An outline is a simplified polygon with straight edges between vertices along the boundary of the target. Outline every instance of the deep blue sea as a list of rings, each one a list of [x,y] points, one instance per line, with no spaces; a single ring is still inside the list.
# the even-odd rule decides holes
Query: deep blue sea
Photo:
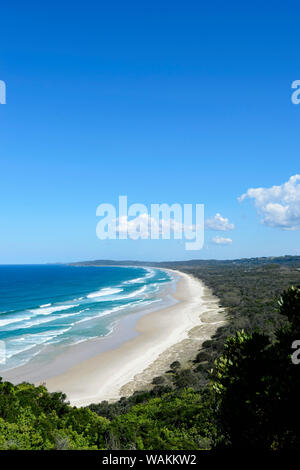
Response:
[[[162,300],[160,295],[167,283],[172,281],[171,275],[165,271],[151,268],[131,267],[80,267],[60,265],[14,265],[12,266],[0,266],[0,339],[5,346],[5,363],[0,364],[0,370],[10,369],[24,364],[50,344],[73,344],[109,334],[117,320],[147,306],[157,306]]]

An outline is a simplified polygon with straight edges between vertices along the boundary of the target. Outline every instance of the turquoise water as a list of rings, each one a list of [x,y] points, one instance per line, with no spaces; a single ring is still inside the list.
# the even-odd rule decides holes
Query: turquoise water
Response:
[[[0,371],[14,368],[26,363],[50,345],[71,345],[94,338],[109,335],[118,319],[144,308],[158,307],[163,300],[162,292],[173,279],[169,273],[159,269],[135,267],[78,267],[59,265],[29,265],[24,266],[0,266],[0,339],[5,347],[5,359],[1,358]]]

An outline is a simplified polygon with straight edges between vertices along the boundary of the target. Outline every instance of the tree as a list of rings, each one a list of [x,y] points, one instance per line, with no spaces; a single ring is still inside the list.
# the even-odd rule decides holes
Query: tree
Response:
[[[291,362],[291,344],[294,339],[300,338],[300,289],[292,287],[283,293],[279,302],[280,313],[286,316],[289,322],[276,332],[276,339],[273,343],[267,336],[259,333],[247,334],[243,331],[228,339],[225,345],[225,352],[217,362],[215,369],[212,373],[213,381],[212,386],[216,394],[218,412],[219,438],[216,443],[217,447],[278,449],[285,448],[300,448],[300,431],[299,427],[300,413],[299,397],[300,385],[300,369]]]

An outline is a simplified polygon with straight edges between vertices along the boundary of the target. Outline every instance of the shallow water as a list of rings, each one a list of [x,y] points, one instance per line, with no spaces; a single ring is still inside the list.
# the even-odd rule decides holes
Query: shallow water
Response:
[[[106,336],[111,332],[117,320],[145,308],[158,307],[163,301],[163,289],[174,279],[168,272],[153,268],[131,267],[81,267],[58,265],[27,265],[25,266],[0,266],[0,337],[2,348],[0,371],[14,368],[23,365],[51,345],[73,345],[93,338]]]

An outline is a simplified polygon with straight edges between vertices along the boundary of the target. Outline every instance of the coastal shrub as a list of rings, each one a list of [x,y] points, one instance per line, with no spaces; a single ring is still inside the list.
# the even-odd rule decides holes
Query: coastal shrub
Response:
[[[284,292],[279,303],[279,312],[286,317],[287,321],[281,328],[276,331],[274,341],[264,334],[257,332],[248,334],[243,331],[228,339],[225,345],[225,352],[216,363],[215,369],[212,373],[213,382],[212,386],[218,402],[217,413],[219,432],[223,437],[218,443],[218,447],[240,448],[291,449],[299,449],[300,443],[300,432],[299,428],[300,410],[299,396],[300,384],[300,376],[298,367],[291,360],[291,345],[295,338],[300,338],[300,289],[292,287]]]
[[[194,387],[196,386],[198,382],[198,378],[194,370],[190,369],[182,369],[184,370],[179,370],[175,375],[173,379],[174,384],[176,388],[180,389],[190,387]]]
[[[169,385],[155,385],[151,391],[151,397],[155,397],[160,396],[163,394],[167,393],[173,390],[173,387]]]
[[[129,413],[120,416],[111,422],[111,431],[118,439],[122,448],[125,449],[133,445],[136,449],[149,449],[164,450],[197,449],[205,444],[206,447],[210,445],[210,435],[212,431],[212,422],[210,419],[209,407],[200,394],[195,392],[191,389],[186,389],[179,395],[174,394],[173,392],[166,394],[159,398],[153,398],[146,403],[134,406]]]
[[[202,362],[207,361],[209,360],[211,356],[207,352],[203,351],[202,351],[198,353],[195,359],[195,362]]]
[[[26,383],[15,386],[11,383],[0,380],[0,449],[55,449],[59,448],[82,449],[90,449],[105,448],[105,434],[110,422],[105,418],[99,416],[88,409],[71,407],[65,401],[65,395],[60,393],[49,393],[44,386],[36,386]]]
[[[152,384],[157,385],[161,384],[165,382],[165,378],[162,376],[156,376],[158,377],[154,377],[152,381]]]
[[[181,366],[180,362],[179,361],[175,361],[171,363],[170,366],[170,370],[173,372],[177,371]]]

